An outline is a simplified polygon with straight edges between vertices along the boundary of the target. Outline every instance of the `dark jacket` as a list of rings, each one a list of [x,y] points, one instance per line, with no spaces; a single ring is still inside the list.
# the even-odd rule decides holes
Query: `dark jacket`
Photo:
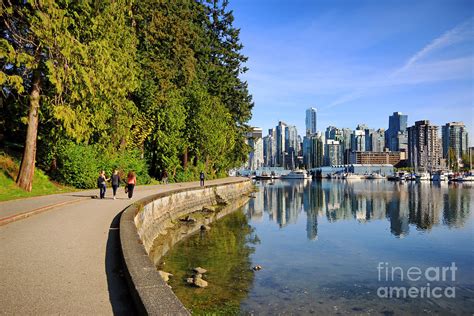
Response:
[[[111,182],[112,186],[119,186],[120,184],[120,180],[121,182],[120,176],[117,174],[113,174],[111,177]]]
[[[99,176],[97,180],[97,185],[99,189],[101,186],[105,186],[106,185],[105,181],[106,181],[104,177],[100,176]]]
[[[203,172],[201,172],[200,175],[200,180],[204,180],[205,178],[205,176]]]

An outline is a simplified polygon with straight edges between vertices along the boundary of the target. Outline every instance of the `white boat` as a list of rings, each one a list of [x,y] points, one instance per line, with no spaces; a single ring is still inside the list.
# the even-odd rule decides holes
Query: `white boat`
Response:
[[[465,182],[470,182],[474,181],[474,175],[466,175],[468,176],[464,176],[462,181]]]
[[[307,172],[308,171],[302,170],[295,170],[293,171],[292,171],[286,175],[282,175],[281,178],[282,179],[310,179],[310,177]]]
[[[429,181],[430,179],[430,174],[426,172],[423,172],[416,174],[416,180],[419,181]]]
[[[348,173],[344,175],[344,179],[347,180],[360,180],[363,178],[359,175],[351,173]]]
[[[385,177],[384,177],[378,173],[373,173],[371,174],[366,176],[366,179],[375,180],[385,179]]]

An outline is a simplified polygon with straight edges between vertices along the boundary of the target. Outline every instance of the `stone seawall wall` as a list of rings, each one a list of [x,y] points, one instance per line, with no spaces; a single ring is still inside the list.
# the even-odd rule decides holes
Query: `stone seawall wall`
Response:
[[[180,217],[200,209],[205,206],[227,203],[253,191],[253,184],[249,181],[239,182],[217,186],[213,186],[172,193],[155,199],[144,205],[142,209],[136,214],[134,220],[138,233],[147,253],[149,253],[155,239],[161,234],[166,234],[166,230]]]
[[[162,279],[152,261],[158,260],[163,252],[150,254],[153,244],[165,238],[159,238],[167,233],[166,229],[174,224],[176,219],[182,216],[193,212],[207,206],[218,204],[227,204],[223,211],[215,215],[216,219],[226,214],[227,210],[236,209],[244,203],[242,197],[252,192],[254,188],[250,180],[242,178],[235,178],[221,183],[203,187],[185,188],[164,192],[149,196],[134,203],[123,211],[120,221],[120,238],[126,279],[133,299],[139,315],[190,315],[189,311],[182,304],[167,284]],[[169,249],[178,238],[166,242]]]

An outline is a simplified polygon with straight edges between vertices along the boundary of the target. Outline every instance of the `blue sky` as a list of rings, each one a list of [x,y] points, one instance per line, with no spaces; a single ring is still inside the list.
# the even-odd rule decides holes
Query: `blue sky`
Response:
[[[324,131],[327,126],[332,125],[354,129],[358,123],[366,123],[372,128],[388,128],[388,116],[396,110],[408,115],[409,125],[420,119],[430,119],[434,124],[441,125],[451,121],[463,121],[468,127],[470,134],[470,145],[474,144],[474,1],[448,0],[411,1],[407,0],[388,1],[336,0],[290,1],[264,0],[231,0],[230,6],[234,11],[235,25],[241,29],[241,40],[244,46],[244,54],[250,57],[247,66],[251,69],[242,77],[247,81],[255,102],[251,125],[264,128],[264,134],[280,120],[296,125],[300,134],[304,134],[305,108],[314,107],[318,109],[318,130]]]

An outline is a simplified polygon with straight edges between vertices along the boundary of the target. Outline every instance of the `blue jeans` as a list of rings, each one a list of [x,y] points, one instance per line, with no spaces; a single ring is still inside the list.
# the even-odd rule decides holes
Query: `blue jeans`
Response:
[[[101,185],[100,188],[100,199],[106,198],[105,197],[106,189],[106,185],[104,184],[105,185]]]

